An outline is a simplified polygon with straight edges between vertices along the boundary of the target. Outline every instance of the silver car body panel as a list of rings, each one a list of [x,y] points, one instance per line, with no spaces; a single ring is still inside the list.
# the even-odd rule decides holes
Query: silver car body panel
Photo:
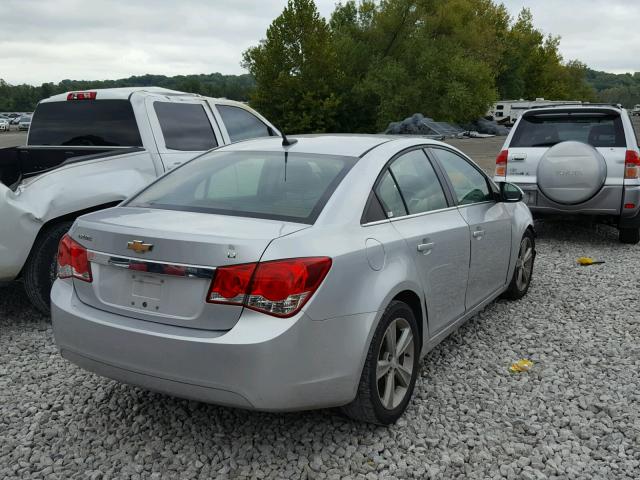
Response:
[[[70,233],[75,240],[89,247],[83,238],[92,235],[96,250],[104,255],[212,267],[255,260],[265,261],[297,257],[330,256],[333,263],[325,279],[304,308],[291,318],[277,318],[245,308],[228,314],[221,309],[198,316],[198,328],[186,321],[160,321],[108,308],[85,297],[95,287],[78,280],[56,280],[52,294],[52,314],[55,337],[63,356],[89,370],[126,382],[179,396],[228,405],[265,410],[297,410],[346,404],[354,398],[373,332],[388,304],[400,294],[416,296],[422,308],[422,356],[445,336],[505,290],[514,270],[519,243],[526,229],[532,227],[531,213],[523,203],[499,203],[449,208],[424,214],[360,224],[373,183],[390,158],[407,149],[442,144],[425,139],[366,136],[309,136],[288,148],[292,151],[362,156],[334,191],[313,226],[281,223],[267,228],[261,219],[210,216],[215,227],[203,231],[195,226],[201,215],[120,207],[80,218]],[[169,253],[159,249],[141,255],[126,251],[125,239],[155,239],[166,227],[173,231],[164,233],[167,240],[177,241]],[[234,244],[249,245],[247,257],[232,259],[205,253],[206,237],[219,228],[227,237],[225,241],[212,235],[210,252],[225,252],[219,247],[235,236]],[[225,148],[230,150],[283,151],[278,139],[245,141]],[[486,284],[481,289],[472,284],[473,300],[465,301],[472,251],[478,256],[474,281]],[[426,256],[414,243],[431,235],[435,245]],[[472,228],[485,224],[486,237],[474,240]],[[439,278],[459,296],[446,291],[434,278]],[[190,253],[193,240],[198,237],[203,244]],[[117,213],[132,224],[122,226]],[[158,215],[147,223],[147,215]],[[249,226],[243,232],[241,226],[245,221]],[[134,231],[133,222],[142,226]],[[176,282],[190,279],[175,277]]]

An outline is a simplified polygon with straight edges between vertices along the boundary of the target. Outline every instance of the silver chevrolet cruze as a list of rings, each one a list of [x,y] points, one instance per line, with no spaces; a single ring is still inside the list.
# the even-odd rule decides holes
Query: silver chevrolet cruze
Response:
[[[535,251],[532,218],[519,189],[507,183],[494,184],[467,156],[444,143],[418,138],[326,135],[297,137],[294,141],[271,138],[242,142],[211,151],[170,172],[118,207],[80,217],[59,245],[59,275],[52,292],[52,316],[56,341],[63,356],[85,369],[127,383],[191,399],[244,408],[277,411],[340,406],[352,418],[383,424],[395,422],[407,407],[418,375],[421,357],[467,319],[499,296],[517,300],[527,292],[532,274]]]

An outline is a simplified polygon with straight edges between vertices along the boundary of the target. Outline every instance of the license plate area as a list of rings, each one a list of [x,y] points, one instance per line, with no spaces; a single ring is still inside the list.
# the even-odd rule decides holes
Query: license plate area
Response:
[[[123,257],[117,257],[95,252],[89,252],[89,259],[91,263],[94,280],[90,285],[99,303],[132,316],[147,319],[158,319],[165,318],[167,322],[184,321],[189,322],[201,316],[205,305],[206,294],[215,271],[214,267],[205,267],[168,263]]]
[[[163,310],[161,300],[163,297],[163,288],[165,284],[164,279],[159,278],[149,275],[131,273],[131,296],[130,305],[134,308],[159,312]]]

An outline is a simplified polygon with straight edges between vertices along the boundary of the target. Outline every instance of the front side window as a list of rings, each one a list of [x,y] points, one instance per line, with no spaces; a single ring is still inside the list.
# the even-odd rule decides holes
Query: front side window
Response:
[[[229,135],[232,142],[253,138],[268,136],[272,135],[271,130],[258,118],[249,112],[241,108],[227,105],[216,105],[217,108],[227,129]]]
[[[313,224],[335,189],[358,159],[351,157],[289,153],[286,158],[283,152],[225,152],[215,151],[199,157],[163,177],[130,201],[129,205],[143,207],[270,219]]]
[[[448,206],[444,192],[433,168],[422,150],[413,150],[396,159],[391,165],[390,169],[398,185],[409,213],[416,214],[446,208]]]
[[[464,205],[486,201],[493,200],[486,178],[474,167],[470,163],[460,156],[448,150],[440,149],[433,149],[437,157],[452,185],[459,205]]]
[[[160,125],[167,149],[183,151],[205,151],[217,146],[215,135],[202,104],[169,102],[154,102],[154,108]]]

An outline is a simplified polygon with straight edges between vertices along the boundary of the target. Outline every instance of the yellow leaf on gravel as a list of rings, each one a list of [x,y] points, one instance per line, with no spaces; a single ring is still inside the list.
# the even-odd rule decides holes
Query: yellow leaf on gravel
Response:
[[[577,259],[577,263],[584,266],[587,266],[595,264],[601,264],[605,262],[603,261],[597,261],[592,258],[588,257],[581,257]]]
[[[533,362],[529,360],[525,359],[521,359],[514,363],[509,367],[510,372],[515,373],[525,372],[529,371],[532,367],[533,366]]]

